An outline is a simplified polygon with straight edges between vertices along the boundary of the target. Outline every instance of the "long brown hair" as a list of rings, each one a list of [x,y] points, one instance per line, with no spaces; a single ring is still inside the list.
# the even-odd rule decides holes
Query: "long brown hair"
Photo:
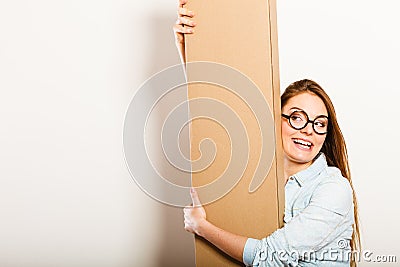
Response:
[[[322,87],[315,82],[311,80],[304,79],[304,80],[297,81],[289,85],[281,97],[281,107],[285,106],[289,99],[302,93],[311,93],[317,95],[324,103],[328,112],[329,121],[328,128],[328,132],[324,143],[321,150],[325,155],[329,166],[337,167],[345,178],[347,178],[353,191],[354,215],[354,219],[352,239],[350,243],[352,252],[360,252],[361,248],[359,225],[358,206],[355,192],[352,183],[350,169],[349,167],[347,149],[343,135],[338,124],[335,110],[331,100]],[[357,262],[352,255],[351,260],[351,267],[357,266]]]

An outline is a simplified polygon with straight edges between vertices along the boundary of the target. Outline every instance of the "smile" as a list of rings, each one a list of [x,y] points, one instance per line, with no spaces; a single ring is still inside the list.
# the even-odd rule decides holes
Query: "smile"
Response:
[[[308,149],[312,149],[310,148],[314,145],[312,143],[306,140],[300,139],[293,139],[293,141],[294,143],[299,145],[304,148]]]

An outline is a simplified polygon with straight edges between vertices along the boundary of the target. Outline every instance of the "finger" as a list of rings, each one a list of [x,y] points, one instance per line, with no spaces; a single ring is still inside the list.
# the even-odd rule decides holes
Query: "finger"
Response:
[[[189,27],[185,27],[181,25],[177,24],[175,26],[174,24],[173,30],[174,28],[174,32],[178,33],[189,34],[194,33],[194,32],[193,28]]]
[[[193,17],[195,15],[194,12],[182,7],[181,6],[178,10],[178,14],[181,18],[181,16]]]
[[[196,26],[196,23],[192,20],[186,17],[179,17],[176,22],[176,24],[183,25],[187,26],[192,27]]]
[[[187,0],[179,0],[179,6],[182,7],[183,7],[183,4],[184,6],[187,2]]]
[[[189,232],[193,234],[195,234],[195,233],[192,228],[189,224],[185,224],[184,227],[184,229],[188,232]]]
[[[186,225],[185,224],[184,229],[188,232],[193,233],[193,232],[190,226]]]
[[[192,27],[196,26],[196,23],[192,20],[186,17],[180,17],[176,20],[176,24],[181,25]]]
[[[199,199],[197,192],[194,188],[191,188],[190,190],[190,194],[192,199],[193,205],[194,207],[198,206],[202,206],[202,205]]]

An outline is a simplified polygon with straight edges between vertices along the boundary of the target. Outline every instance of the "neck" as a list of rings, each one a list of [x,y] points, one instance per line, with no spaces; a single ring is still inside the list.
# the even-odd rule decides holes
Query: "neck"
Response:
[[[286,183],[290,176],[291,176],[309,167],[312,163],[312,161],[305,163],[301,163],[295,162],[285,156],[284,159],[284,171],[285,183]]]

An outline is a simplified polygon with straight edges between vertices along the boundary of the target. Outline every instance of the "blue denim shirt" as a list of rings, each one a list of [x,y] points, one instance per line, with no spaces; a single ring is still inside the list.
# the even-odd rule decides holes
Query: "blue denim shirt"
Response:
[[[347,179],[342,176],[340,170],[334,167],[328,167],[325,156],[321,153],[310,167],[290,177],[285,186],[285,203],[284,226],[261,240],[249,238],[246,243],[243,254],[243,262],[248,266],[350,266],[350,242],[352,235],[352,227],[354,220],[352,189]]]

